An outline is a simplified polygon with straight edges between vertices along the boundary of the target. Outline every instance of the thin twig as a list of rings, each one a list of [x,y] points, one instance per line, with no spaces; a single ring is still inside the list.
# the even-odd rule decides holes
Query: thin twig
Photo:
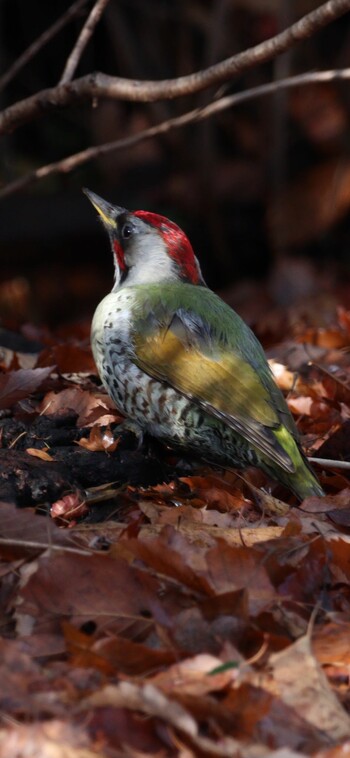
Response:
[[[310,463],[317,464],[325,468],[334,468],[346,470],[350,470],[350,462],[341,460],[337,460],[322,458],[308,457],[308,460]]]
[[[163,99],[173,99],[198,92],[229,81],[235,76],[250,68],[274,58],[292,47],[297,43],[310,37],[320,29],[341,16],[350,11],[350,0],[329,0],[317,9],[306,15],[287,29],[273,37],[204,70],[174,79],[155,81],[142,81],[113,77],[98,72],[42,91],[5,109],[0,115],[0,134],[12,131],[20,125],[40,116],[45,112],[61,107],[65,107],[83,99],[96,100],[100,98],[123,100],[138,102],[152,102]]]
[[[62,75],[59,84],[64,84],[71,81],[80,60],[83,52],[91,37],[109,1],[110,0],[97,0],[88,17],[80,33],[71,53],[68,58]]]
[[[48,164],[28,173],[16,180],[5,185],[0,191],[0,200],[38,181],[60,173],[69,173],[84,164],[103,155],[133,146],[144,140],[166,133],[175,128],[181,128],[187,125],[213,116],[220,112],[246,101],[259,97],[270,95],[281,89],[333,81],[346,80],[350,78],[350,68],[340,70],[332,70],[320,72],[307,73],[252,88],[243,92],[224,97],[202,108],[197,108],[179,116],[165,121],[127,137],[97,146],[93,146],[65,158],[59,161]]]
[[[54,37],[58,34],[60,30],[72,20],[86,4],[88,0],[76,0],[61,17],[38,37],[16,60],[12,65],[0,78],[0,91],[4,88],[33,57]]]
[[[0,537],[0,545],[7,546],[7,545],[27,548],[31,549],[48,550],[54,550],[76,554],[83,555],[92,555],[94,551],[90,548],[85,550],[81,548],[72,547],[62,544],[48,543],[37,541],[23,539],[9,538],[4,538]]]

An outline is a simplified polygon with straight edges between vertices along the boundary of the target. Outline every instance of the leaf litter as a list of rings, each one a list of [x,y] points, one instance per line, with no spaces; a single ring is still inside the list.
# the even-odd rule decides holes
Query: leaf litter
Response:
[[[25,369],[15,355],[1,365],[0,402],[6,413],[0,424],[2,461],[0,551],[1,682],[0,705],[4,717],[0,732],[0,756],[21,756],[31,743],[34,753],[89,758],[93,756],[256,756],[336,758],[350,751],[350,589],[350,489],[348,468],[337,471],[337,462],[349,462],[350,374],[350,314],[342,307],[330,327],[300,326],[290,330],[294,345],[276,347],[272,369],[286,396],[309,455],[333,460],[335,465],[317,467],[327,497],[306,499],[298,508],[293,497],[255,471],[222,472],[178,459],[172,451],[151,445],[142,451],[120,425],[121,419],[99,384],[88,350],[65,350],[63,336],[57,346],[46,332],[43,352]],[[315,347],[318,358],[309,360]]]

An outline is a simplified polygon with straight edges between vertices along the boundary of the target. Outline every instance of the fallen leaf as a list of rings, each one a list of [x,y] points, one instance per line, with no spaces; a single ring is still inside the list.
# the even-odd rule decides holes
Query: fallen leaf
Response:
[[[98,426],[96,425],[91,428],[89,438],[82,438],[76,443],[86,449],[92,451],[105,451],[111,453],[115,451],[119,443],[119,438],[115,439],[109,425],[103,430]]]
[[[267,492],[262,488],[258,488],[253,485],[250,481],[246,480],[246,483],[249,489],[253,494],[254,500],[259,506],[262,510],[272,514],[283,515],[287,514],[290,510],[290,506],[286,503]]]
[[[138,502],[139,509],[145,514],[152,524],[169,524],[178,527],[187,523],[188,526],[197,524],[200,525],[217,526],[223,529],[237,528],[237,512],[229,513],[206,509],[204,502],[201,507],[193,507],[189,505],[180,505],[176,508],[172,508],[168,506],[162,506],[147,500]]]
[[[121,418],[109,396],[98,391],[93,392],[77,386],[64,389],[59,392],[55,392],[51,391],[45,395],[40,406],[40,413],[47,415],[54,415],[61,412],[74,410],[78,415],[77,423],[78,427],[84,426],[88,426],[93,423],[95,425],[97,421],[101,424],[107,425],[109,423],[118,421]]]
[[[0,375],[0,409],[8,409],[15,403],[31,394],[39,389],[53,370],[54,366],[50,365],[45,368],[25,369],[20,369],[16,371],[11,371],[5,374]]]
[[[149,682],[156,686],[166,694],[172,695],[177,692],[182,695],[189,694],[196,696],[219,691],[224,689],[231,684],[237,677],[237,668],[231,668],[225,671],[218,673],[211,673],[217,669],[221,668],[222,664],[221,659],[205,653],[175,663],[165,671],[163,671],[149,678]]]
[[[40,629],[45,622],[62,617],[77,624],[83,624],[90,620],[102,626],[108,621],[119,619],[125,625],[125,619],[133,620],[137,617],[143,618],[142,614],[146,612],[152,616],[154,608],[159,604],[156,599],[158,584],[157,578],[153,581],[149,579],[144,583],[138,569],[129,566],[127,562],[121,558],[100,554],[81,555],[77,552],[56,552],[52,555],[48,552],[37,559],[37,571],[27,577],[20,591],[20,604],[18,614],[31,616]]]
[[[346,331],[350,338],[350,311],[346,309],[343,306],[339,305],[337,307],[337,311],[338,321],[341,327]]]
[[[60,373],[87,372],[94,374],[98,373],[92,356],[90,345],[84,346],[77,344],[65,343],[63,344],[55,344],[42,351],[39,355],[37,362],[38,367],[48,366],[54,364]]]
[[[65,523],[69,523],[78,519],[90,511],[86,502],[79,493],[73,493],[64,496],[64,497],[56,501],[51,505],[50,514],[53,519],[58,519]]]
[[[0,502],[1,523],[0,534],[0,555],[2,560],[12,560],[19,557],[23,558],[43,552],[50,546],[54,549],[59,546],[63,549],[67,548],[79,550],[77,536],[73,536],[68,530],[59,529],[51,519],[37,516],[31,508],[18,509],[12,504]]]
[[[274,359],[269,359],[268,362],[276,382],[282,391],[289,392],[297,388],[298,376],[295,372],[290,371],[284,364],[280,363]]]
[[[186,752],[190,758],[195,755],[206,755],[221,758],[232,758],[232,756],[240,754],[240,745],[236,740],[229,736],[210,738],[202,735],[199,725],[188,710],[170,697],[166,697],[160,690],[152,684],[141,685],[130,682],[121,682],[116,685],[106,685],[99,691],[86,698],[82,710],[107,706],[115,708],[120,707],[137,711],[148,716],[156,717],[169,727],[178,731],[181,742],[185,739],[189,741],[195,752]]]
[[[223,511],[228,511],[240,508],[249,502],[243,498],[242,492],[232,486],[223,479],[212,475],[205,476],[181,477],[180,481],[188,485],[192,493],[197,494],[203,500],[206,505],[212,508],[217,508]]]
[[[326,624],[319,629],[315,629],[312,640],[312,649],[317,659],[320,664],[327,664],[350,665],[350,622],[346,621],[337,623],[331,622]]]
[[[230,545],[223,539],[218,539],[217,544],[205,554],[208,571],[207,578],[216,595],[238,590],[245,589],[248,595],[249,612],[253,616],[270,606],[276,600],[276,592],[270,580],[264,563],[262,554],[254,548],[242,547],[234,547]]]
[[[126,639],[121,636],[111,636],[95,642],[91,647],[91,652],[99,656],[110,665],[111,672],[117,670],[129,676],[146,676],[155,671],[175,662],[176,655],[174,650],[154,648],[150,645],[143,644],[132,640]],[[78,648],[78,656],[75,661],[75,665],[80,665],[85,664]]]
[[[310,496],[304,499],[304,501],[300,504],[299,509],[308,513],[325,513],[330,514],[339,511],[348,510],[350,506],[350,488],[346,488],[333,495],[326,495],[321,497],[315,496]]]
[[[35,448],[26,448],[26,453],[34,457],[40,458],[41,460],[48,461],[53,461],[54,459],[46,450]]]
[[[69,723],[63,718],[46,718],[44,722],[37,721],[31,724],[9,724],[4,728],[0,730],[0,758],[15,758],[26,755],[26,758],[71,758],[97,758],[95,743],[90,739],[85,725]]]
[[[222,693],[220,699],[221,711],[216,716],[216,720],[220,723],[220,715],[225,724],[231,723],[234,737],[243,745],[254,744],[264,744],[267,758],[277,755],[276,758],[303,758],[314,754],[315,749],[330,742],[322,733],[321,726],[315,727],[307,722],[293,707],[286,704],[273,689],[273,682],[269,690],[264,678],[243,666],[240,671],[242,682],[238,681],[235,687],[228,689],[226,696]],[[245,747],[241,755],[245,757],[246,753]]]
[[[312,651],[309,636],[305,635],[281,652],[270,656],[270,664],[272,668],[273,680],[283,701],[294,708],[301,716],[316,727],[320,727],[327,737],[336,742],[346,739],[350,733],[350,718],[331,689],[326,676],[322,670]]]

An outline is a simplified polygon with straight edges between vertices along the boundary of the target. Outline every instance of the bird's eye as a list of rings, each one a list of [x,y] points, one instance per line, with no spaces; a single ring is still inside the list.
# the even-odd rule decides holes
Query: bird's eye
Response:
[[[130,225],[126,223],[122,226],[121,231],[121,237],[126,240],[130,238],[132,234],[132,229]]]

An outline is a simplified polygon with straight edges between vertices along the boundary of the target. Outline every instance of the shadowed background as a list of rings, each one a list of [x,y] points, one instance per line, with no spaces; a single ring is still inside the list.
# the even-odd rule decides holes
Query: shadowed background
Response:
[[[320,291],[335,290],[345,306],[350,304],[348,288],[350,227],[349,88],[347,82],[311,85],[249,102],[216,115],[209,120],[167,133],[86,164],[71,173],[51,177],[0,202],[1,277],[0,282],[0,312],[3,324],[13,327],[27,320],[55,325],[77,319],[89,319],[97,302],[111,288],[113,272],[111,257],[103,231],[80,190],[86,185],[111,201],[133,209],[144,208],[168,215],[186,230],[200,259],[208,284],[221,292],[253,325],[271,306],[287,306],[319,296]],[[111,0],[81,59],[76,77],[96,70],[127,78],[152,79],[172,78],[196,71],[267,39],[320,4],[309,0],[295,2],[271,0],[192,0],[188,2],[164,0]],[[2,186],[35,168],[93,145],[124,137],[213,100],[217,88],[196,95],[148,104],[113,102],[86,103],[46,114],[2,139],[0,175]],[[350,57],[350,27],[347,15],[271,63],[251,69],[223,89],[225,93],[239,92],[283,76],[314,70],[346,67]],[[71,6],[67,0],[54,0],[46,4],[24,0],[2,0],[0,7],[1,72],[5,72],[29,44]],[[2,108],[37,91],[56,84],[92,3],[87,2],[78,15],[34,57],[0,93]]]

